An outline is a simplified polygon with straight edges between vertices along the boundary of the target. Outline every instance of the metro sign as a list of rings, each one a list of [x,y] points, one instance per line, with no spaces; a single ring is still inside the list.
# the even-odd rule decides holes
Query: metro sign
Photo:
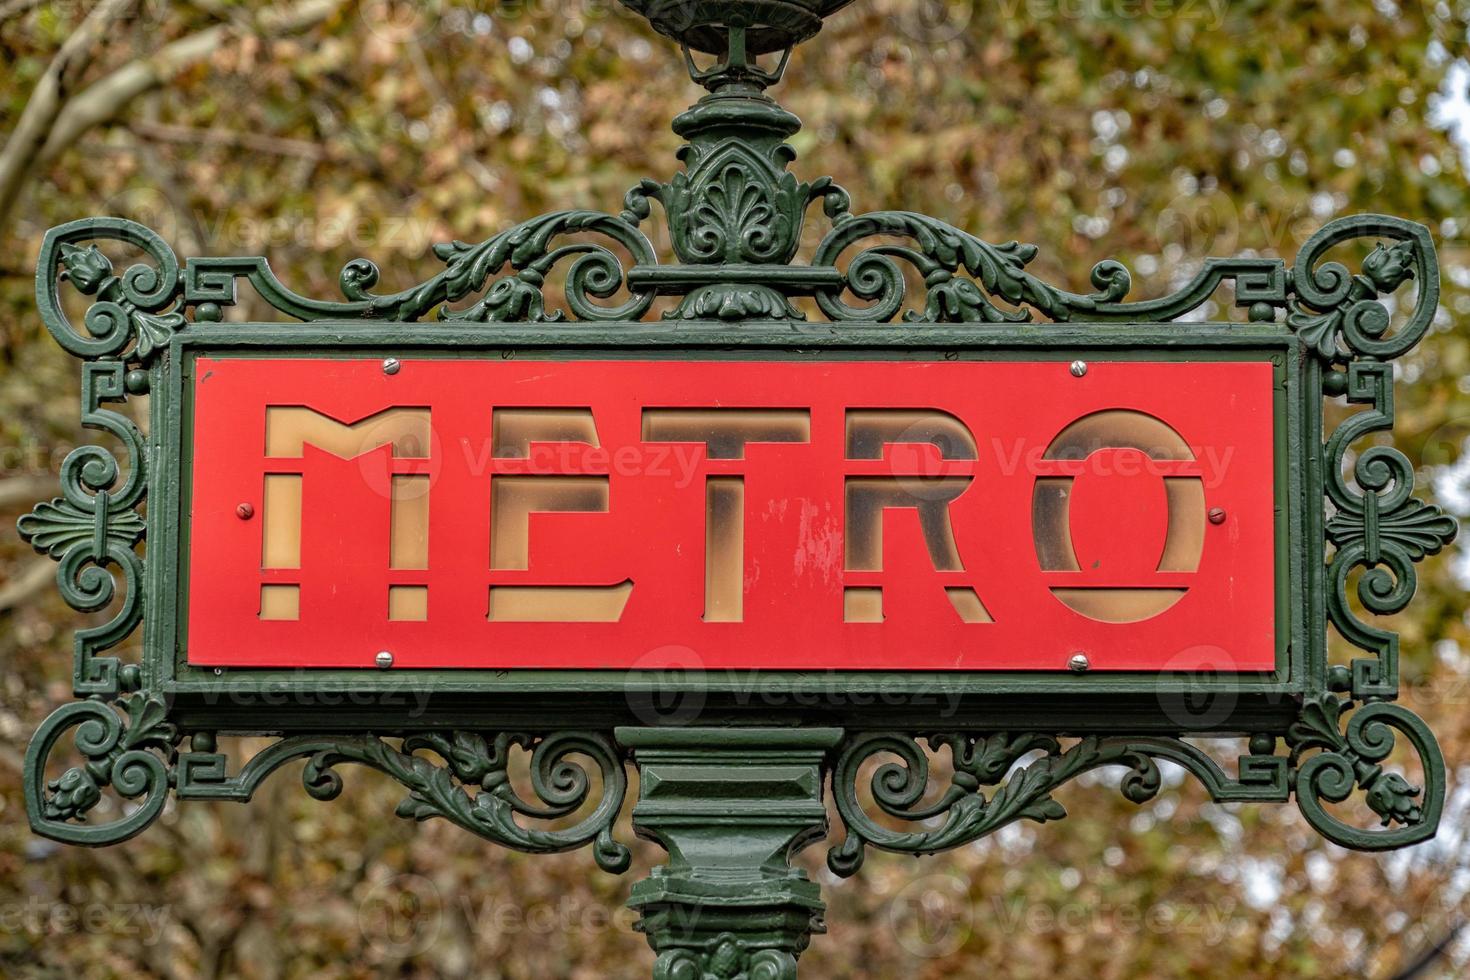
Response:
[[[870,849],[933,856],[1016,824],[1065,816],[1054,790],[1109,767],[1126,799],[1143,804],[1166,785],[1160,761],[1194,775],[1216,804],[1295,802],[1324,839],[1363,851],[1406,847],[1433,837],[1446,805],[1445,758],[1427,724],[1400,704],[1399,637],[1385,627],[1415,593],[1415,565],[1455,539],[1455,519],[1414,496],[1414,463],[1393,447],[1395,367],[1442,315],[1435,244],[1426,226],[1380,214],[1336,218],[1310,237],[1296,257],[1205,258],[1168,271],[1173,293],[1135,301],[1122,263],[1098,261],[1082,294],[1034,274],[1035,246],[985,240],[936,215],[861,209],[827,176],[806,182],[789,169],[799,120],[761,93],[843,0],[765,0],[667,5],[625,1],[683,47],[691,77],[710,93],[675,120],[683,171],[633,185],[617,213],[571,207],[432,250],[444,268],[404,290],[378,292],[379,268],[360,258],[342,268],[339,301],[294,293],[260,256],[179,257],[154,231],[123,218],[82,218],[47,231],[37,263],[37,311],[58,344],[82,360],[81,421],[111,441],[77,447],[60,466],[61,493],[19,519],[21,537],[56,560],[62,599],[95,619],[74,634],[73,694],[38,726],[22,763],[26,817],[39,836],[97,846],[131,839],[177,800],[249,801],[271,773],[294,760],[312,797],[338,796],[341,764],[368,766],[405,787],[399,816],[444,819],[482,839],[532,854],[586,848],[611,873],[633,862],[617,827],[637,771],[632,827],[672,859],[628,891],[660,976],[797,976],[799,956],[823,925],[821,888],[789,859],[843,823],[826,868],[852,876]],[[246,758],[230,759],[219,734],[272,737]],[[143,258],[123,271],[102,248]]]
[[[1258,355],[1165,361],[783,359],[748,360],[582,359],[267,357],[200,354],[184,383],[192,397],[190,462],[185,477],[187,600],[181,642],[188,664],[204,667],[367,667],[384,650],[403,668],[637,668],[667,658],[687,668],[1066,672],[1080,653],[1091,671],[1272,672],[1282,654],[1277,610],[1280,479],[1276,394],[1283,368]]]

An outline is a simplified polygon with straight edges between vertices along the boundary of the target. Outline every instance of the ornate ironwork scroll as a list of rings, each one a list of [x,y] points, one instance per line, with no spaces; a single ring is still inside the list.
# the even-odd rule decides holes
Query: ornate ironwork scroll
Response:
[[[1216,801],[1282,802],[1294,793],[1303,814],[1320,834],[1344,846],[1367,850],[1397,848],[1433,837],[1445,794],[1443,759],[1431,732],[1410,710],[1388,703],[1398,696],[1398,635],[1363,621],[1348,597],[1350,575],[1362,571],[1355,590],[1364,611],[1384,616],[1404,610],[1416,590],[1414,563],[1445,548],[1456,536],[1456,522],[1438,507],[1413,498],[1414,469],[1404,454],[1389,446],[1369,446],[1356,455],[1351,482],[1346,473],[1348,455],[1368,434],[1393,428],[1393,359],[1410,351],[1428,329],[1437,308],[1439,286],[1434,244],[1423,225],[1385,216],[1363,215],[1331,222],[1311,238],[1290,270],[1275,260],[1208,264],[1200,278],[1172,296],[1147,303],[1097,305],[1091,316],[1172,319],[1196,309],[1233,272],[1238,303],[1250,306],[1251,319],[1269,321],[1285,305],[1287,325],[1317,358],[1318,397],[1340,396],[1369,407],[1341,424],[1326,441],[1319,460],[1330,518],[1326,523],[1326,604],[1331,624],[1346,640],[1372,655],[1324,667],[1321,692],[1303,703],[1298,720],[1285,732],[1286,757],[1275,755],[1276,736],[1258,733],[1232,778],[1211,758],[1181,739],[1085,738],[1065,748],[1049,734],[930,735],[929,745],[950,750],[956,773],[935,804],[918,807],[928,782],[928,760],[913,738],[896,734],[858,736],[845,745],[833,771],[834,794],[848,833],[845,842],[831,851],[828,864],[839,874],[855,873],[867,846],[922,855],[966,843],[1018,820],[1049,821],[1066,815],[1050,791],[1085,771],[1106,766],[1126,767],[1122,791],[1133,802],[1146,802],[1160,787],[1154,758],[1166,758],[1200,778]],[[912,822],[941,821],[937,829],[900,833],[883,828],[865,810],[858,793],[859,765],[879,757],[898,758],[877,768],[870,784],[873,803],[888,816]],[[1077,298],[1013,280],[1010,295],[1063,320]],[[1349,827],[1322,804],[1345,801],[1356,789],[1382,821],[1379,828]],[[1405,738],[1423,768],[1423,787],[1379,766],[1395,747],[1395,731]],[[1376,242],[1357,274],[1322,258],[1333,247],[1357,239]],[[1397,328],[1382,300],[1412,279],[1419,285],[1413,307]],[[879,285],[901,281],[885,273],[871,275],[865,295],[890,295]],[[1093,277],[1098,287],[1119,280],[1105,263]],[[993,263],[963,263],[994,282]],[[971,319],[992,319],[996,313],[976,304]],[[941,251],[935,238],[911,262]]]
[[[146,617],[172,615],[173,587],[141,546],[162,519],[142,507],[171,476],[155,430],[146,435],[116,406],[157,386],[181,333],[210,330],[245,282],[277,312],[300,321],[358,322],[403,337],[401,324],[628,323],[646,318],[659,295],[678,299],[664,317],[739,347],[745,329],[786,327],[805,318],[801,299],[853,338],[955,324],[979,338],[988,330],[1048,330],[1033,319],[1091,324],[1175,324],[1223,295],[1252,321],[1297,337],[1304,357],[1305,488],[1320,498],[1292,539],[1305,553],[1308,589],[1291,603],[1307,620],[1306,676],[1280,723],[1262,724],[1230,772],[1182,734],[1087,734],[1068,740],[1066,716],[1002,730],[980,718],[926,740],[954,761],[949,785],[925,805],[930,766],[911,726],[895,731],[852,730],[802,757],[812,767],[824,752],[846,839],[828,854],[835,873],[854,874],[868,847],[923,855],[962,845],[1018,821],[1050,822],[1066,815],[1051,793],[1083,772],[1121,766],[1123,795],[1142,803],[1159,792],[1161,759],[1195,774],[1217,801],[1297,802],[1307,821],[1328,839],[1360,850],[1399,847],[1432,837],[1444,802],[1444,764],[1431,732],[1398,704],[1398,636],[1364,617],[1402,611],[1416,590],[1415,563],[1449,545],[1457,526],[1439,507],[1415,499],[1413,467],[1400,451],[1364,441],[1394,428],[1392,360],[1409,353],[1431,324],[1440,291],[1434,243],[1423,225],[1373,214],[1336,219],[1314,235],[1291,266],[1276,258],[1206,259],[1191,283],[1163,298],[1129,301],[1130,274],[1111,259],[1093,268],[1089,292],[1068,291],[1027,271],[1037,249],[1014,241],[994,243],[930,216],[891,211],[852,213],[848,194],[826,178],[804,183],[787,171],[799,122],[762,91],[780,75],[755,65],[742,27],[719,20],[723,62],[694,76],[710,93],[676,121],[685,169],[667,181],[642,180],[617,214],[571,209],[534,218],[473,245],[457,241],[434,248],[445,269],[420,285],[378,294],[379,268],[359,258],[340,273],[341,300],[314,300],[287,289],[261,257],[192,257],[182,263],[156,233],[123,218],[86,218],[50,230],[38,259],[37,307],[59,345],[83,360],[81,422],[121,443],[122,453],[96,444],[77,448],[61,466],[61,494],[20,519],[22,537],[58,562],[58,587],[74,610],[112,615],[75,633],[74,690],[83,700],[61,707],[42,724],[27,753],[25,796],[35,832],[66,842],[99,846],[130,838],[158,817],[168,797],[244,801],[282,763],[304,757],[307,792],[327,800],[342,789],[335,765],[353,761],[388,774],[410,791],[397,813],[418,820],[439,816],[492,842],[542,853],[590,845],[603,869],[625,870],[630,854],[611,834],[626,793],[629,746],[606,725],[539,732],[477,716],[450,727],[291,733],[231,774],[209,723],[178,716],[158,682],[176,651],[162,648],[135,662],[116,652]],[[660,941],[662,976],[790,976],[821,907],[814,894],[783,887],[780,900],[795,924],[765,945],[730,931]],[[823,819],[799,793],[788,802],[789,851],[821,834]],[[528,749],[537,805],[517,796],[506,769],[513,748]],[[1350,827],[1328,808],[1357,792],[1381,819],[1379,827]],[[816,202],[830,227],[806,264],[795,261],[801,232]],[[1422,785],[1383,766],[1400,737],[1420,760]],[[661,263],[642,228],[661,208],[675,255]],[[1339,397],[1360,409],[1324,438],[1322,401]],[[67,735],[83,762],[48,780],[46,763]],[[1327,662],[1328,624],[1363,653],[1346,665]],[[1373,245],[1356,273],[1328,255],[1348,242]],[[119,274],[102,247],[140,250],[144,259]],[[80,324],[64,312],[63,286],[91,301]],[[581,815],[570,828],[531,831],[521,823]],[[1389,307],[1413,283],[1413,304],[1395,323]],[[870,780],[870,803],[859,786],[866,762],[883,759]],[[797,36],[760,21],[750,37]],[[108,789],[130,803],[107,811],[98,805]],[[706,50],[708,22],[683,39]],[[672,886],[653,905],[692,899]],[[869,810],[914,826],[894,831]],[[677,761],[685,749],[654,748]]]

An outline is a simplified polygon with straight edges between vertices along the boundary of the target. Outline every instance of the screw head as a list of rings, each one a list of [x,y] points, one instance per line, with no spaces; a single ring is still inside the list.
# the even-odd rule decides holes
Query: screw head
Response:
[[[1086,654],[1078,652],[1072,655],[1068,663],[1069,669],[1075,673],[1082,673],[1087,671],[1090,667],[1090,661]]]
[[[1083,360],[1074,360],[1070,366],[1070,373],[1075,377],[1080,378],[1086,375],[1089,366]]]
[[[392,653],[388,651],[381,651],[376,654],[375,661],[376,665],[382,669],[387,669],[392,667],[394,660]]]
[[[396,375],[401,370],[401,362],[396,358],[389,357],[384,359],[382,363],[382,370],[384,374],[389,376]]]
[[[1222,508],[1217,507],[1209,509],[1208,518],[1212,524],[1219,525],[1224,523],[1228,513]]]
[[[235,513],[240,520],[248,520],[252,518],[255,512],[252,504],[245,502],[241,502],[237,507]]]

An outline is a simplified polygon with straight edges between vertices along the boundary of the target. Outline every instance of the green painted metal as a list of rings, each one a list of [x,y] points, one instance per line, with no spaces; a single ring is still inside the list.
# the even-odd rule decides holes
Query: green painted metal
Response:
[[[797,959],[814,932],[825,932],[819,887],[789,864],[791,856],[827,835],[827,812],[823,800],[825,759],[844,737],[842,729],[813,727],[798,729],[681,727],[659,728],[617,728],[615,735],[630,751],[640,773],[640,796],[632,815],[639,835],[657,842],[669,853],[669,863],[633,886],[629,905],[641,914],[637,928],[646,934],[656,954],[655,980],[710,977],[795,979]]]
[[[1160,758],[1194,773],[1217,801],[1297,802],[1306,819],[1329,840],[1361,850],[1406,846],[1434,835],[1445,796],[1444,764],[1432,732],[1398,705],[1398,636],[1361,617],[1402,611],[1415,591],[1414,564],[1454,539],[1455,521],[1413,496],[1413,467],[1397,450],[1365,441],[1394,427],[1392,360],[1410,351],[1429,327],[1439,297],[1435,244],[1421,224],[1366,214],[1329,222],[1295,258],[1206,259],[1190,284],[1163,298],[1129,302],[1130,274],[1113,260],[1092,269],[1090,293],[1067,292],[1028,273],[1033,246],[989,242],[932,217],[901,212],[852,213],[848,194],[826,178],[804,183],[787,170],[799,121],[764,94],[782,70],[754,60],[810,37],[843,0],[748,0],[744,3],[630,4],[665,33],[720,60],[691,74],[710,92],[676,121],[685,169],[667,181],[642,180],[617,214],[578,210],[542,215],[480,242],[436,246],[445,271],[410,289],[378,294],[379,269],[356,259],[341,272],[341,301],[305,298],[281,284],[262,257],[178,258],[157,234],[123,218],[86,218],[50,230],[37,263],[37,307],[59,344],[83,360],[82,421],[123,446],[81,446],[61,466],[61,495],[20,520],[21,535],[58,562],[58,586],[72,608],[112,616],[75,634],[74,702],[43,721],[24,762],[27,812],[35,832],[70,844],[105,845],[132,837],[158,817],[168,797],[244,801],[283,762],[306,757],[305,788],[322,800],[341,791],[334,766],[348,761],[381,770],[408,788],[400,816],[447,819],[486,839],[532,853],[590,846],[603,869],[626,870],[630,852],[611,833],[626,796],[628,764],[641,771],[634,829],[668,849],[671,860],[633,891],[661,978],[790,978],[823,910],[817,887],[788,865],[795,851],[827,835],[823,793],[829,782],[846,836],[828,855],[835,873],[854,874],[868,846],[923,855],[961,845],[1019,820],[1050,822],[1065,814],[1050,792],[1087,770],[1121,765],[1124,796],[1142,803],[1158,792]],[[1263,358],[1277,367],[1278,651],[1277,670],[1257,676],[1001,675],[496,671],[206,671],[188,666],[181,646],[193,361],[199,353],[307,356],[326,350],[346,356],[1166,359]],[[296,325],[222,323],[242,281]],[[219,731],[281,734],[279,741],[234,770],[215,742]],[[1249,733],[1247,751],[1227,767],[1191,742],[1189,735]],[[954,777],[928,806],[929,761],[915,734],[953,757]],[[800,233],[815,202],[830,226],[807,265],[793,262]],[[1399,735],[1420,758],[1423,787],[1381,767]],[[1382,826],[1349,827],[1327,808],[1360,790]],[[538,804],[520,798],[507,773],[513,750],[527,750]],[[643,230],[658,203],[668,224],[674,263],[661,263]],[[1187,322],[1225,290],[1248,322]],[[67,735],[84,762],[48,780],[47,759]],[[1364,409],[1325,435],[1323,399],[1340,397]],[[87,822],[107,788],[134,803],[112,822]],[[1377,243],[1356,273],[1326,255],[1347,242]],[[98,244],[126,243],[148,258],[119,274]],[[148,436],[115,405],[152,393]],[[1328,661],[1328,626],[1363,652],[1346,665]],[[61,283],[92,299],[80,326],[63,312]],[[1385,302],[1413,278],[1413,307],[1394,325]],[[658,295],[679,298],[662,323],[645,320]],[[116,651],[142,624],[142,658],[136,662]],[[527,830],[523,820],[575,818],[559,830]],[[826,320],[809,322],[793,300],[809,296]],[[881,759],[866,796],[858,783],[868,761]],[[566,285],[548,296],[558,266]]]
[[[186,511],[191,437],[187,431],[194,354],[245,355],[288,350],[295,356],[432,357],[840,358],[1025,359],[1084,356],[1087,360],[1257,358],[1275,363],[1279,379],[1278,482],[1280,499],[1299,506],[1301,473],[1285,463],[1302,454],[1292,448],[1291,392],[1296,391],[1297,347],[1289,332],[1257,324],[1201,325],[1186,332],[1171,327],[1066,325],[1018,336],[1004,330],[980,335],[970,328],[927,325],[913,332],[881,327],[811,333],[794,349],[789,327],[769,324],[634,324],[496,328],[506,346],[488,346],[482,331],[403,327],[386,335],[383,326],[335,321],[303,325],[221,324],[177,336],[169,369],[153,393],[157,402],[184,406],[155,428],[161,455],[180,459],[179,485],[165,484],[152,501],[153,512],[179,517]],[[1284,578],[1279,591],[1279,671],[1251,676],[912,672],[704,672],[678,680],[683,719],[696,702],[701,720],[731,724],[800,723],[818,714],[829,723],[860,729],[886,723],[930,727],[937,715],[967,727],[1025,723],[1040,713],[1064,715],[1073,729],[1115,730],[1121,704],[1137,729],[1159,732],[1217,728],[1226,720],[1239,730],[1284,729],[1296,713],[1288,699],[1304,692],[1306,634],[1290,610],[1291,587]],[[413,702],[420,722],[457,726],[475,706],[518,726],[545,724],[574,702],[569,723],[614,725],[649,720],[673,679],[653,672],[511,670],[395,672],[312,671],[313,683],[378,693],[385,706]],[[153,618],[159,632],[148,645],[150,677],[190,726],[256,729],[276,724],[316,730],[325,722],[316,703],[294,697],[304,682],[300,670],[213,671],[188,665],[181,646],[182,612],[171,607]],[[325,723],[340,725],[356,716],[369,725],[383,714],[374,700],[335,705]],[[186,540],[164,549],[169,581],[186,578]],[[1205,712],[1185,710],[1189,697],[1207,695],[1217,707]],[[1279,527],[1280,548],[1289,555],[1286,523]],[[1018,715],[1014,694],[1028,694],[1024,712]],[[525,693],[562,699],[526,701]],[[182,528],[182,519],[169,519],[167,528]]]

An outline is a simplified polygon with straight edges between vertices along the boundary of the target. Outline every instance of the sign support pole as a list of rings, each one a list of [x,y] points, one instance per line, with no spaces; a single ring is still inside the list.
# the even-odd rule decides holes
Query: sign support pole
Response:
[[[813,934],[825,933],[820,887],[789,862],[802,849],[827,837],[828,821],[823,792],[827,754],[839,744],[844,732],[836,728],[620,728],[616,739],[630,750],[640,775],[639,798],[632,814],[636,833],[665,847],[670,859],[633,887],[629,905],[641,914],[637,927],[656,951],[655,980],[715,977],[747,977],[765,980],[795,980],[798,960]]]

